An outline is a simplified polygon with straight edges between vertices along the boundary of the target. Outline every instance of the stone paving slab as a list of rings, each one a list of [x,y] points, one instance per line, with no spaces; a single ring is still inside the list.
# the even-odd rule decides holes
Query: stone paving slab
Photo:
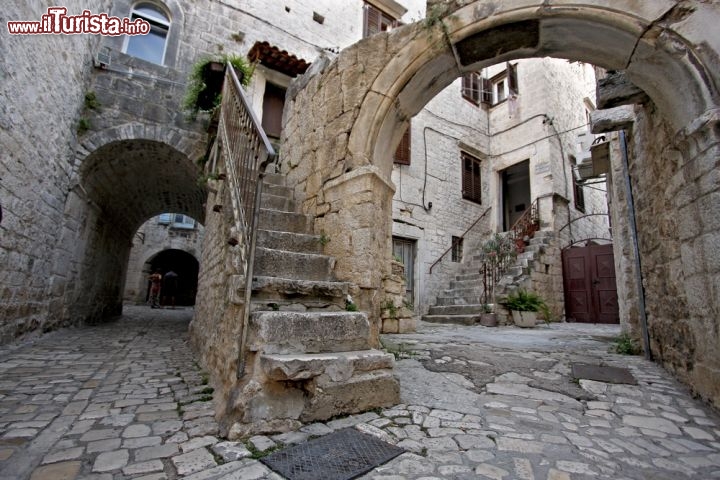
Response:
[[[617,327],[567,324],[526,330],[509,327],[497,328],[420,324],[418,333],[385,337],[389,344],[402,345],[405,358],[396,361],[403,403],[386,409],[305,425],[295,432],[256,437],[242,442],[227,442],[218,437],[208,388],[186,341],[191,310],[154,310],[132,306],[120,320],[106,325],[53,332],[31,342],[0,347],[0,480],[104,480],[139,479],[151,480],[282,479],[252,457],[350,426],[406,449],[406,453],[360,478],[376,480],[487,479],[510,480],[652,480],[720,479],[720,416],[696,399],[660,367],[641,358],[608,354],[609,340],[618,333]],[[572,362],[595,363],[628,368],[639,383],[635,386],[571,379]]]

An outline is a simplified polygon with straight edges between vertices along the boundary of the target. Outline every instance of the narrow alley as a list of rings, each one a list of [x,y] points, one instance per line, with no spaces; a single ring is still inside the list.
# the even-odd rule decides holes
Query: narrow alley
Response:
[[[720,478],[720,420],[714,411],[692,398],[686,390],[657,365],[635,357],[607,353],[619,331],[617,327],[560,323],[530,330],[421,324],[418,333],[384,336],[385,347],[397,356],[397,374],[401,380],[402,405],[302,427],[299,431],[268,437],[258,436],[242,443],[218,439],[212,408],[212,388],[194,360],[188,343],[187,328],[192,310],[151,310],[145,307],[126,307],[126,315],[109,324],[55,331],[33,341],[3,347],[0,351],[0,479],[96,480],[189,478],[193,480],[282,478],[255,459],[284,445],[303,442],[339,429],[352,426],[405,449],[406,453],[364,475],[368,479],[472,478],[560,480],[593,478],[674,480]],[[638,386],[571,379],[571,363],[628,367]]]

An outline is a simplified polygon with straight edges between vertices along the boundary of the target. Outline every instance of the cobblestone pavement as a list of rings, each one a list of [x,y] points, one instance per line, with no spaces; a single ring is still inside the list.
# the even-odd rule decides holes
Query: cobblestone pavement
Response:
[[[527,330],[421,324],[417,334],[383,336],[387,347],[402,359],[397,362],[404,405],[305,426],[298,431],[270,437],[257,436],[244,443],[219,440],[212,414],[211,390],[187,346],[187,327],[191,310],[152,310],[142,307],[128,307],[125,316],[112,324],[53,332],[33,342],[0,348],[0,475],[2,479],[64,480],[175,479],[205,480],[226,479],[281,479],[252,456],[349,426],[377,436],[409,451],[361,478],[377,480],[429,479],[566,480],[603,479],[720,479],[720,420],[716,412],[690,397],[686,389],[656,365],[640,358],[608,354],[609,341],[618,334],[618,327],[564,324]],[[570,363],[580,362],[628,367],[638,381],[638,386],[570,380]]]

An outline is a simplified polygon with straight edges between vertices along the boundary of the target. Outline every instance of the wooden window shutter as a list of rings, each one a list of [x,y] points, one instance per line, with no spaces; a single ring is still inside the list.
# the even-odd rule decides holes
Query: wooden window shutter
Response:
[[[462,198],[473,201],[477,203],[482,203],[481,176],[480,160],[468,154],[463,152],[461,157],[462,161]]]
[[[489,79],[485,78],[481,78],[482,92],[481,102],[485,105],[491,105],[493,100],[492,83]]]
[[[508,62],[507,64],[508,86],[509,91],[511,95],[513,94],[517,95],[519,92],[518,86],[517,69],[517,64],[513,65]]]
[[[383,13],[372,5],[366,3],[364,6],[364,23],[363,38],[371,36],[384,30],[382,28]]]
[[[397,148],[394,155],[394,162],[398,164],[405,165],[410,165],[411,161],[411,129],[409,124],[402,138],[400,143]]]
[[[466,72],[462,78],[462,97],[476,105],[480,103],[481,94],[480,87],[480,78],[478,74],[474,72]]]

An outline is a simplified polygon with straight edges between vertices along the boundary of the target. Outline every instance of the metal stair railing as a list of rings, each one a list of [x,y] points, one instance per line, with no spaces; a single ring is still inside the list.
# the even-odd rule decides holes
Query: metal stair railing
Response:
[[[539,203],[539,198],[534,200],[531,205],[512,226],[510,232],[511,238],[515,241],[518,253],[522,253],[526,245],[525,237],[531,238],[540,228]]]
[[[245,348],[250,312],[250,304],[258,222],[263,180],[267,166],[275,159],[276,154],[244,94],[237,75],[232,66],[228,63],[225,73],[218,127],[218,149],[226,170],[232,206],[234,223],[231,229],[233,236],[228,242],[236,248],[238,253],[234,262],[239,271],[243,273],[245,278],[244,307],[242,322],[242,329],[238,347],[237,378],[244,376],[245,364]]]
[[[450,248],[449,248],[430,266],[428,274],[431,274],[434,267],[441,262],[444,257],[455,248],[457,244],[464,239],[464,238],[480,221],[492,208],[487,208],[473,223],[458,239],[458,240],[452,243]]]

